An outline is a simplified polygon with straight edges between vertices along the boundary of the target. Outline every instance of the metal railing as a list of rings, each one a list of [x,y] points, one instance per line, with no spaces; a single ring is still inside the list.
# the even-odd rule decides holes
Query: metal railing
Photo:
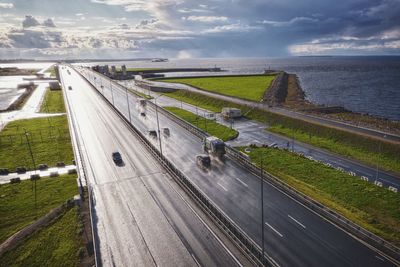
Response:
[[[243,252],[258,266],[276,266],[276,262],[266,254],[262,255],[261,248],[238,226],[203,192],[184,175],[174,164],[161,154],[157,148],[133,125],[129,121],[101,92],[91,81],[82,74],[80,75],[87,80],[91,84],[110,106],[119,116],[145,146],[148,150],[162,165],[174,179],[192,198],[200,207],[216,224],[233,242]],[[198,129],[197,136],[201,137],[206,133]],[[194,131],[198,128],[188,127]],[[155,106],[153,102],[148,101],[151,105]],[[166,110],[160,109],[161,112],[167,112]],[[125,88],[119,84],[117,85],[121,88]]]
[[[372,246],[398,261],[400,261],[400,249],[391,243],[376,235],[329,208],[300,192],[280,179],[262,169],[262,178],[267,182],[271,184],[294,199],[325,218],[329,220],[338,226],[361,239]],[[258,177],[261,178],[261,169],[250,161],[245,155],[236,149],[226,145],[227,156],[245,168]],[[174,114],[158,106],[158,111],[169,117],[173,121],[196,136],[202,139],[210,135],[209,134],[190,123],[178,117]],[[147,101],[153,106],[156,105],[150,101]]]

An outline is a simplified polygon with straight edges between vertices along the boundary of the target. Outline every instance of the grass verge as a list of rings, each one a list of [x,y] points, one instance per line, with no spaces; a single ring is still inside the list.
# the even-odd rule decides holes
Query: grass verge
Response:
[[[283,150],[271,148],[253,148],[249,154],[252,162],[259,166],[259,164],[262,156],[264,169],[292,186],[301,192],[320,202],[374,233],[398,245],[400,244],[400,194],[397,194],[332,168],[326,166],[321,163],[312,161],[304,157]],[[241,151],[245,150],[242,146]]]
[[[134,93],[144,98],[149,100],[154,98],[151,96],[138,91],[134,90]]]
[[[304,121],[257,109],[253,109],[247,106],[237,104],[222,100],[217,99],[197,93],[180,90],[175,92],[165,94],[171,97],[209,110],[215,112],[220,112],[222,107],[233,107],[240,108],[243,114],[250,119],[258,121],[269,125],[271,131],[291,137],[295,133],[295,139],[315,146],[324,148],[330,151],[362,162],[371,166],[376,166],[377,162],[380,169],[397,172],[400,173],[400,146],[374,139],[361,135]]]
[[[0,159],[0,167],[8,169],[13,172],[17,166],[23,166],[29,169],[33,169],[33,164],[29,148],[31,147],[36,166],[42,163],[48,164],[50,166],[55,166],[57,162],[64,162],[69,165],[73,158],[73,154],[66,115],[52,117],[13,121],[9,123],[0,133]],[[27,131],[28,135],[25,135],[25,130]]]
[[[40,112],[45,113],[66,113],[65,109],[62,92],[61,90],[57,90],[53,91],[48,88],[44,97],[40,110]]]
[[[208,91],[214,92],[220,94],[227,95],[259,102],[263,97],[265,92],[270,86],[276,75],[244,75],[242,76],[230,76],[212,77],[190,78],[161,79],[157,79],[157,81],[179,83],[189,85]]]
[[[78,266],[79,260],[79,249],[82,244],[81,238],[78,231],[79,226],[78,221],[78,212],[76,207],[74,207],[65,212],[65,213],[53,221],[47,226],[37,231],[22,243],[12,250],[5,253],[0,259],[3,266],[56,266]]]
[[[50,77],[56,77],[55,70],[55,66],[53,66],[49,68],[46,72],[46,73],[50,73]]]
[[[15,233],[46,214],[52,209],[59,206],[67,200],[78,194],[76,178],[76,175],[64,175],[56,178],[44,178],[37,180],[36,184],[37,206],[37,211],[36,213],[34,198],[34,193],[33,188],[34,182],[29,180],[21,181],[21,183],[0,185],[0,243],[2,242]]]
[[[216,122],[197,115],[185,110],[179,108],[173,107],[163,107],[167,110],[181,118],[186,121],[209,133],[210,135],[215,136],[225,141],[231,140],[237,137],[239,133],[235,130],[225,126]]]

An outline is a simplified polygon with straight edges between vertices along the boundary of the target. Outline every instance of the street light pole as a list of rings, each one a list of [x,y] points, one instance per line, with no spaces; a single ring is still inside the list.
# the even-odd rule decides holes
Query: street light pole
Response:
[[[33,154],[30,143],[28,136],[29,135],[25,128],[24,130],[26,139],[29,150],[31,157],[33,165],[33,168],[36,173],[36,166]],[[34,180],[34,194],[35,210],[36,216],[37,214],[37,200],[36,183],[36,177]]]
[[[114,100],[112,88],[112,82],[110,77],[110,87],[112,99],[113,107],[114,105]]]
[[[131,117],[130,108],[128,94],[128,90],[125,86],[126,92],[127,104],[128,108],[129,120],[131,123]]]
[[[161,96],[160,94],[159,96],[155,98],[156,112],[157,126],[158,130],[158,134],[159,144],[161,156],[162,156],[162,148],[161,139],[160,130],[159,123],[158,110],[157,99],[160,95]]]
[[[262,160],[263,156],[261,152],[261,157],[260,161],[261,169],[260,173],[261,179],[260,178],[261,182],[261,218],[262,236],[262,263],[264,266],[264,253],[265,249],[264,244],[264,214],[263,197],[264,193],[263,178],[263,162]]]

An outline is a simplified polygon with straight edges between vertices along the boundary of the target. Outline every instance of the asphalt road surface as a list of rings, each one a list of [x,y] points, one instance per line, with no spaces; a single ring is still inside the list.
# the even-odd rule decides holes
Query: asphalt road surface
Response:
[[[373,183],[376,181],[381,182],[384,187],[392,186],[400,191],[400,178],[398,175],[382,171],[378,166],[373,167],[348,159],[327,151],[301,142],[295,141],[291,139],[265,130],[267,126],[261,123],[243,118],[234,120],[232,127],[239,132],[239,136],[233,140],[226,142],[232,146],[247,146],[251,144],[266,144],[270,145],[274,144],[278,147],[283,148],[287,148],[296,152],[301,153],[314,159],[344,171],[351,172],[358,176],[367,178],[369,182]],[[152,92],[152,96],[157,97],[157,103],[162,106],[173,106],[185,109],[200,116],[206,117],[215,113],[179,101],[164,95],[159,96],[159,94]],[[231,123],[223,119],[219,113],[216,117],[217,122],[230,127]],[[143,92],[140,88],[138,92]]]
[[[65,89],[69,110],[69,115],[73,117],[80,141],[88,176],[88,183],[93,192],[94,206],[94,228],[100,256],[99,261],[102,266],[235,266],[239,264],[196,214],[173,186],[173,182],[135,136],[110,107],[80,75],[67,66],[60,68],[64,88],[71,86],[72,90]],[[113,161],[111,155],[113,151],[118,151],[122,154],[123,164],[117,166]]]
[[[263,183],[264,193],[263,206],[265,214],[264,219],[261,223],[260,179],[253,175],[231,160],[220,161],[216,159],[212,159],[212,166],[210,170],[204,170],[195,165],[195,155],[202,153],[201,140],[179,126],[159,112],[159,123],[161,128],[168,127],[171,132],[170,136],[162,136],[161,140],[163,153],[188,177],[255,241],[261,244],[261,227],[265,228],[265,245],[266,251],[280,266],[395,266],[387,258],[366,245],[325,220],[278,190],[268,183]],[[149,107],[143,108],[139,103],[139,99],[136,95],[127,94],[125,90],[101,76],[83,71],[107,98],[144,134],[157,129],[157,124],[155,111]],[[159,145],[158,139],[149,137],[155,146]],[[145,112],[147,116],[140,116],[140,112]]]
[[[282,108],[276,107],[269,107],[263,102],[258,103],[248,100],[241,99],[229,96],[217,94],[212,92],[207,91],[198,89],[191,86],[186,85],[182,84],[161,82],[151,81],[150,83],[154,85],[169,88],[173,88],[186,90],[191,91],[223,100],[228,101],[239,104],[253,107],[290,117],[312,122],[332,127],[339,128],[349,131],[359,133],[384,140],[400,143],[400,136],[380,131],[373,129],[360,127],[350,124],[316,116],[306,114]]]

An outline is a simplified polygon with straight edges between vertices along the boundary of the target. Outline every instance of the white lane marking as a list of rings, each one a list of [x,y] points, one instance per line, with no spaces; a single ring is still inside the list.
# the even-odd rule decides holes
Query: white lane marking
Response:
[[[375,255],[375,259],[376,258],[382,261],[386,261],[384,259],[380,257]]]
[[[216,183],[226,191],[228,191],[228,189],[227,189],[222,185],[220,183]]]
[[[301,223],[290,215],[288,215],[288,217],[298,224],[305,229],[306,229],[306,226]]]
[[[269,224],[266,222],[264,223],[269,227],[277,234],[281,237],[283,237],[283,235],[273,227]]]
[[[236,180],[240,182],[243,186],[248,187],[248,185],[238,178],[235,177]]]

